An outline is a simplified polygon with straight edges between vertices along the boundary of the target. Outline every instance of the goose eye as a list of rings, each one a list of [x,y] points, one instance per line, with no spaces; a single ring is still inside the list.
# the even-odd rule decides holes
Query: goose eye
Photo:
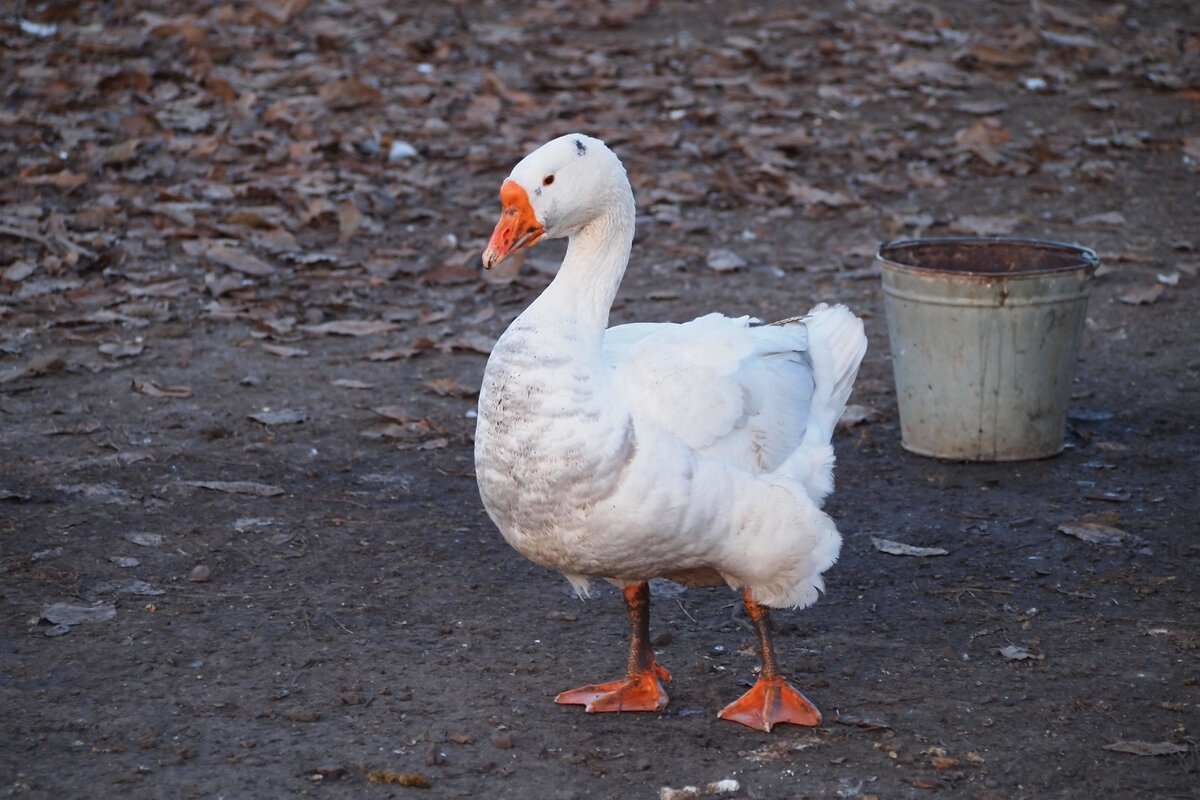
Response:
[[[554,183],[555,178],[555,174],[548,174],[543,179],[543,185],[548,186]]]

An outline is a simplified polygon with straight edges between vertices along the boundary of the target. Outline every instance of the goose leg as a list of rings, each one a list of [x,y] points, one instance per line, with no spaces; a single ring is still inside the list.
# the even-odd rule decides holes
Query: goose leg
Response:
[[[557,704],[584,704],[586,712],[626,711],[659,711],[666,707],[669,698],[658,680],[671,680],[669,672],[655,662],[649,635],[649,586],[644,582],[624,589],[625,602],[629,611],[632,633],[627,679],[609,683],[587,686],[563,692],[556,697]]]
[[[758,636],[762,660],[762,667],[758,681],[746,694],[723,709],[719,714],[721,718],[737,722],[756,729],[769,732],[774,724],[785,722],[807,726],[819,726],[823,717],[813,704],[779,675],[770,638],[768,608],[751,600],[748,588],[744,595],[744,601]]]

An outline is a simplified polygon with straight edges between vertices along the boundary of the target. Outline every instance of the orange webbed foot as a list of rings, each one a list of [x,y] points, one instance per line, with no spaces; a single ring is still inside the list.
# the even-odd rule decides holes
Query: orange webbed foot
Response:
[[[822,715],[813,704],[781,677],[762,678],[742,697],[725,707],[719,714],[720,718],[737,722],[768,733],[775,724],[784,722],[811,727],[821,725]]]
[[[661,711],[668,704],[668,696],[658,680],[671,681],[671,676],[667,670],[655,664],[652,671],[633,673],[623,680],[602,684],[586,686],[560,693],[555,699],[555,703],[584,705],[588,713],[631,711]]]

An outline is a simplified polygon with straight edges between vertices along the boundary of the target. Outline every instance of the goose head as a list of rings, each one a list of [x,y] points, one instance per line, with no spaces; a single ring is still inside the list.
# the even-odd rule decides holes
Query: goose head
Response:
[[[568,134],[546,143],[520,161],[502,185],[500,195],[504,209],[483,255],[483,266],[490,269],[509,255],[542,239],[569,237],[628,198],[624,204],[632,209],[632,195],[624,169],[614,153],[600,140],[581,134]]]

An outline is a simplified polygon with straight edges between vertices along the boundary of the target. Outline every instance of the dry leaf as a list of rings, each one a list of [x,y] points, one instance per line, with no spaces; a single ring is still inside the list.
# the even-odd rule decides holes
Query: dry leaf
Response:
[[[0,383],[5,383],[24,378],[42,376],[54,374],[62,370],[66,363],[57,355],[43,354],[31,358],[24,365],[15,367],[5,372],[0,374]]]
[[[1033,660],[1043,660],[1044,656],[1021,646],[1009,644],[999,649],[998,653],[1008,660],[1016,661]]]
[[[364,358],[370,361],[382,362],[405,359],[410,357],[420,351],[413,348],[385,348],[387,349],[374,350],[367,353]]]
[[[403,405],[398,404],[388,406],[372,407],[372,411],[386,418],[400,422],[408,422],[417,419],[408,413]]]
[[[1002,68],[1016,68],[1027,66],[1032,63],[1032,57],[1019,54],[1001,46],[984,42],[977,42],[966,51],[958,54],[954,58],[955,62],[970,68],[978,64]]]
[[[409,433],[409,429],[404,425],[393,422],[384,422],[370,425],[360,432],[360,436],[369,440],[378,441],[384,439],[397,439],[405,436]]]
[[[996,117],[986,116],[981,118],[968,127],[957,132],[954,141],[957,149],[973,153],[989,164],[999,164],[1004,160],[998,149],[1002,145],[1013,138],[1011,133],[1004,129]]]
[[[160,546],[164,543],[165,538],[162,534],[143,532],[125,533],[122,538],[129,542],[140,546],[149,547],[155,547]]]
[[[1127,225],[1127,221],[1123,214],[1118,211],[1109,211],[1080,218],[1075,221],[1075,225],[1081,228],[1090,229],[1111,229],[1122,228]]]
[[[811,185],[794,181],[788,181],[787,193],[790,198],[811,206],[818,205],[833,209],[859,205],[860,201],[845,192],[824,190]]]
[[[465,283],[480,280],[482,269],[472,261],[469,263],[459,258],[455,257],[441,263],[437,266],[420,273],[418,277],[421,282],[430,284],[449,285]]]
[[[348,320],[336,320],[318,324],[301,326],[302,330],[309,333],[321,335],[343,335],[356,337],[389,332],[400,329],[402,325],[395,323],[371,320],[352,319]]]
[[[875,549],[888,554],[903,556],[920,557],[932,557],[948,555],[948,551],[942,548],[934,547],[922,547],[914,546],[879,537],[872,536],[871,540]]]
[[[447,351],[466,350],[489,355],[494,347],[496,339],[481,333],[469,333],[443,343],[441,348]]]
[[[349,200],[343,200],[337,207],[337,213],[339,229],[339,242],[344,244],[350,240],[359,229],[364,221],[364,216],[354,203]]]
[[[204,255],[212,262],[229,268],[241,273],[258,277],[272,275],[277,270],[272,266],[254,256],[224,245],[215,243],[208,245]]]
[[[22,172],[19,179],[24,183],[32,185],[49,185],[69,191],[76,189],[88,182],[89,178],[86,174],[75,173],[68,170],[64,170],[47,174],[26,174],[28,170]]]
[[[1118,294],[1117,298],[1120,302],[1131,305],[1148,305],[1153,303],[1161,297],[1165,290],[1165,286],[1159,282],[1143,287],[1131,287]]]
[[[272,497],[285,494],[285,490],[279,487],[258,482],[248,481],[185,481],[184,485],[192,486],[226,493],[243,494],[261,497]]]
[[[129,139],[121,143],[113,145],[105,149],[101,157],[102,163],[109,165],[125,163],[133,159],[141,143],[138,139]]]
[[[275,410],[265,410],[247,415],[249,418],[268,426],[303,423],[308,418],[304,411],[297,409],[286,408]]]
[[[330,83],[322,86],[318,93],[319,97],[335,110],[344,110],[356,108],[365,105],[379,104],[383,99],[383,95],[380,90],[371,86],[356,78],[349,78]]]
[[[1122,544],[1131,540],[1131,535],[1119,528],[1094,522],[1070,522],[1057,525],[1056,531],[1090,543],[1111,546]]]
[[[141,354],[144,349],[144,343],[136,341],[123,341],[121,342],[105,342],[99,345],[98,350],[102,353],[110,356],[114,358],[123,358],[136,356]]]
[[[431,782],[423,776],[415,773],[399,773],[389,770],[372,771],[368,775],[368,781],[375,783],[395,784],[408,787],[427,788],[431,787]]]
[[[41,612],[41,619],[56,625],[73,625],[85,622],[96,622],[109,620],[116,616],[117,610],[115,604],[110,602],[100,602],[87,606],[74,605],[66,603],[56,603],[48,607]]]
[[[18,282],[24,280],[37,271],[39,265],[35,262],[25,261],[18,259],[0,272],[0,277],[7,281],[14,282]]]
[[[1005,101],[996,99],[987,99],[983,100],[966,100],[956,104],[954,109],[964,112],[984,116],[992,116],[1001,113],[1007,109],[1008,105]]]
[[[133,387],[140,393],[151,397],[180,399],[190,397],[192,393],[191,388],[180,386],[163,386],[152,380],[145,380],[134,378]]]
[[[856,404],[848,404],[844,409],[838,423],[838,428],[847,429],[861,424],[878,421],[882,414],[877,408]]]
[[[439,395],[444,396],[470,397],[478,394],[478,388],[469,387],[451,379],[445,378],[439,378],[423,382],[423,385],[431,389]]]
[[[956,234],[978,236],[1002,236],[1012,233],[1021,222],[1021,218],[1014,216],[980,216],[966,215],[958,218],[950,224],[950,232]]]
[[[213,298],[218,298],[228,293],[243,288],[248,280],[236,273],[224,273],[219,275],[215,273],[206,273],[204,281],[205,287]]]
[[[409,443],[405,442],[397,445],[398,449],[410,451],[425,451],[444,448],[448,446],[449,440],[443,437],[431,439],[415,443]]]
[[[308,351],[298,347],[289,346],[264,343],[261,348],[268,354],[283,358],[302,357],[308,355]]]
[[[483,278],[487,283],[499,285],[510,283],[516,279],[520,273],[525,262],[528,250],[522,249],[507,257],[497,265],[489,269],[483,270]]]
[[[1121,740],[1103,746],[1107,750],[1126,753],[1141,756],[1150,756],[1171,755],[1187,753],[1190,749],[1187,745],[1170,742],[1156,742]]]

